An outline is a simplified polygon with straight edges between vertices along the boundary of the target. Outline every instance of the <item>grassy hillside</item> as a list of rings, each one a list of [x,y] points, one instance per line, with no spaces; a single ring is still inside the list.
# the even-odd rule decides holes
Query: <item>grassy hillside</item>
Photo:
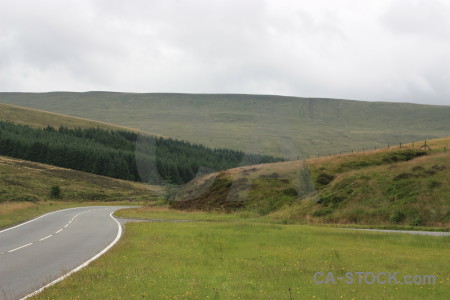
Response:
[[[160,187],[110,178],[48,165],[0,156],[0,228],[26,220],[46,212],[76,206],[94,205],[129,204],[129,198],[133,199],[135,203],[143,203],[156,200],[161,192]],[[60,197],[51,196],[52,187],[57,187],[61,190]]]
[[[63,126],[69,128],[99,128],[111,130],[117,130],[137,132],[138,130],[131,128],[82,118],[55,113],[8,104],[0,103],[0,120],[11,122],[18,124],[27,125],[36,128],[43,128],[49,126],[57,128]],[[151,133],[146,132],[144,134],[155,135]]]
[[[238,168],[205,176],[194,181],[180,189],[172,201],[172,208],[188,210],[245,211],[254,216],[263,216],[276,219],[285,223],[323,223],[424,226],[450,227],[450,151],[444,152],[444,146],[448,149],[450,137],[428,141],[432,151],[419,150],[416,142],[414,148],[410,145],[367,152],[311,159],[304,161],[286,162]]]
[[[202,146],[166,138],[149,136],[127,131],[114,131],[97,128],[79,129],[69,129],[65,127],[55,128],[48,126],[42,129],[0,121],[0,155],[48,164],[115,178],[157,184],[162,183],[162,179],[168,182],[179,184],[188,182],[195,177],[201,167],[213,170],[222,170],[243,165],[256,164],[262,162],[274,162],[283,160],[267,156],[246,154],[247,163],[243,164],[244,153],[239,151],[224,149],[212,149]]]
[[[85,201],[115,201],[126,200],[131,197],[137,200],[154,200],[156,193],[160,191],[159,187],[105,177],[82,172],[57,167],[53,166],[0,156],[0,202],[17,201],[22,201],[41,202],[55,199],[50,196],[50,191],[52,186],[59,186],[61,190],[61,197],[57,200],[78,202]]]
[[[55,92],[38,94],[28,93],[0,93],[0,102],[41,109],[125,126],[148,131],[209,146],[231,148],[253,153],[267,154],[291,158],[314,156],[332,153],[359,151],[365,149],[408,142],[421,139],[448,136],[449,128],[450,106],[432,106],[412,104],[370,102],[327,99],[315,99],[292,97],[245,95],[141,94],[100,92],[78,93]]]

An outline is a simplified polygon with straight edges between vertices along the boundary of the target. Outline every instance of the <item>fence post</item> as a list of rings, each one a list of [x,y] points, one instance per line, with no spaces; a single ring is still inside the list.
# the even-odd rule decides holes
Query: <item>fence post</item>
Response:
[[[402,148],[402,143],[400,143],[400,148]]]
[[[388,149],[390,149],[390,145],[388,143]]]

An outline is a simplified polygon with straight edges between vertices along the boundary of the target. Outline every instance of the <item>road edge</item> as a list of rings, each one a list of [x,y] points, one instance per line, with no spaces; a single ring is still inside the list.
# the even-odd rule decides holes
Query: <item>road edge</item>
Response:
[[[68,208],[52,211],[39,216],[37,216],[33,218],[30,220],[26,220],[14,225],[8,226],[0,231],[0,233],[2,233],[13,229],[24,225],[37,220],[44,217],[54,213],[61,212],[61,211],[74,209],[81,208],[87,208],[85,207],[71,207],[73,208]],[[89,207],[88,205],[87,207]]]
[[[123,231],[122,226],[117,219],[113,216],[114,212],[114,211],[110,213],[110,217],[117,223],[118,227],[118,232],[116,238],[105,248],[100,252],[79,266],[60,277],[51,282],[37,290],[27,295],[22,298],[20,298],[20,300],[24,300],[34,296],[40,293],[47,288],[63,280],[71,275],[76,272],[84,268],[90,264],[92,262],[104,254],[116,244],[119,240],[121,236]]]
[[[390,233],[405,234],[418,235],[429,236],[433,236],[446,237],[450,236],[450,232],[434,231],[424,231],[404,230],[398,230],[380,229],[360,228],[341,228],[343,229],[354,230],[372,232]]]

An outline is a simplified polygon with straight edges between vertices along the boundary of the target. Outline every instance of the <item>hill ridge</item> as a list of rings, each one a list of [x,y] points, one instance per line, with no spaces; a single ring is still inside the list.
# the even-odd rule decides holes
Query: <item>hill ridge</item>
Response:
[[[0,103],[0,120],[9,121],[13,123],[20,124],[29,125],[33,127],[43,127],[50,126],[58,128],[62,126],[70,128],[78,127],[81,128],[97,127],[102,128],[116,130],[121,130],[134,132],[138,132],[158,137],[164,137],[153,133],[142,131],[136,130],[138,129],[128,127],[105,122],[64,114],[47,111],[35,108],[31,108],[12,104]],[[23,112],[27,112],[40,114],[48,116],[53,116],[62,118],[60,125],[50,124],[47,118],[42,120],[41,124],[33,124],[29,124],[27,120],[8,117],[7,114],[11,113],[11,109],[15,109]],[[78,123],[74,122],[74,126],[67,125],[67,120],[76,120],[81,121]]]
[[[310,100],[321,100],[357,102],[370,103],[393,104],[399,104],[425,106],[450,107],[450,105],[438,104],[429,104],[410,102],[387,101],[352,99],[321,97],[307,97],[290,95],[272,94],[262,94],[240,93],[202,93],[168,92],[132,92],[110,91],[92,90],[90,91],[77,92],[71,91],[59,91],[37,92],[0,92],[0,96],[4,95],[29,94],[35,95],[46,94],[111,94],[134,95],[175,95],[198,96],[246,96],[266,98],[282,98],[287,99]]]
[[[155,133],[160,135],[205,145],[214,148],[230,148],[247,152],[293,158],[316,154],[324,149],[330,152],[336,152],[367,147],[381,147],[389,144],[447,136],[449,131],[450,106],[330,99],[332,98],[303,98],[299,97],[243,94],[205,94],[159,93],[83,92],[52,92],[50,93],[0,93],[0,102],[9,103],[110,123]]]

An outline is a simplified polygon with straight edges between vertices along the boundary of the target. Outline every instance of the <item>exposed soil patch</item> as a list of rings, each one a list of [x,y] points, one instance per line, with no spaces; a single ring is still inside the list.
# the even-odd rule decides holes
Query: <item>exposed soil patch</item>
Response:
[[[412,168],[412,173],[406,173],[408,172],[401,173],[393,178],[394,181],[402,180],[403,179],[418,178],[431,176],[446,169],[446,166],[442,165],[441,166],[437,165],[433,165],[430,169],[426,169],[421,166],[417,166]]]
[[[233,183],[232,179],[224,174],[220,174],[214,181],[210,188],[201,195],[188,200],[176,200],[171,203],[171,207],[176,209],[189,210],[223,211],[230,212],[235,210],[244,206],[244,202],[237,199],[233,199],[233,197],[229,197]],[[239,183],[243,185],[248,184],[243,181]]]

